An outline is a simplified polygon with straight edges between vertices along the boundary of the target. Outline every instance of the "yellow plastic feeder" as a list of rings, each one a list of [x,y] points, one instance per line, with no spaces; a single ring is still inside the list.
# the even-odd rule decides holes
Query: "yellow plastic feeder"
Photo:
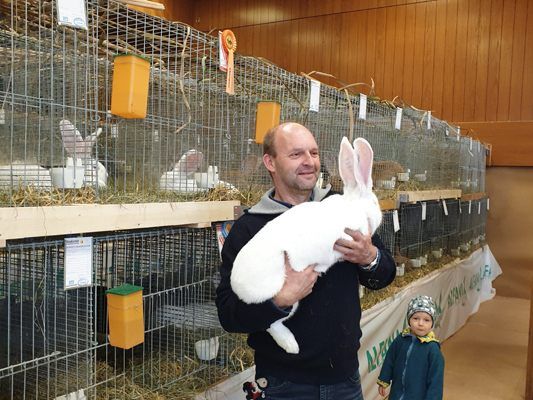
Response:
[[[263,143],[264,137],[268,130],[273,127],[279,124],[280,120],[281,104],[277,102],[269,101],[267,102],[258,102],[257,105],[256,118],[255,141],[256,143],[261,144]]]
[[[145,118],[147,113],[148,92],[150,71],[150,64],[148,60],[136,55],[118,55],[114,57],[114,64],[112,84],[111,113],[126,118]]]
[[[109,323],[109,340],[110,344],[116,347],[127,349],[144,342],[144,323],[143,312],[142,287],[126,284],[124,284],[118,287],[110,289],[106,291]]]

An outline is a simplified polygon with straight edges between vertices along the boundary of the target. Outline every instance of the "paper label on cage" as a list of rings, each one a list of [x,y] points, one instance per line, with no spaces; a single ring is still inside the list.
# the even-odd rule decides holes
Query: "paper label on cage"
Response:
[[[490,207],[490,200],[491,199],[487,198],[487,211],[489,211]]]
[[[114,139],[118,138],[118,125],[116,124],[112,124],[111,127],[111,138],[115,138]]]
[[[469,139],[469,150],[472,151],[473,144],[473,140],[471,136]]]
[[[426,202],[423,202],[421,203],[422,207],[422,221],[425,221],[426,219]]]
[[[0,109],[0,123],[1,125],[5,124],[5,111],[2,107],[2,109]]]
[[[448,212],[446,200],[444,199],[442,199],[443,210],[445,215],[448,216]]]
[[[448,136],[449,136],[449,130],[447,127],[445,130],[445,135]]]
[[[402,108],[398,108],[397,107],[396,112],[395,129],[400,130],[401,128],[402,116],[403,110]]]
[[[310,101],[309,110],[312,111],[317,112],[319,111],[320,95],[320,89],[321,85],[319,81],[314,80],[310,80]]]
[[[431,129],[431,111],[427,111],[427,128],[428,130]]]
[[[399,221],[398,210],[393,210],[393,226],[394,232],[398,232],[400,229],[400,225]]]
[[[155,142],[159,142],[159,133],[157,129],[156,128],[153,132],[153,141]]]
[[[457,141],[461,140],[460,139],[460,128],[458,125],[457,130]]]
[[[477,148],[478,154],[480,151],[480,143],[481,142],[477,141]]]
[[[227,55],[225,50],[224,49],[222,39],[222,32],[220,31],[218,32],[219,52],[219,69],[222,71],[226,72],[227,70]]]
[[[359,119],[366,120],[367,106],[367,96],[364,94],[360,94],[359,115],[358,114]]]
[[[57,0],[57,9],[58,25],[65,25],[73,27],[87,30],[86,6],[84,0]]]
[[[478,214],[481,214],[481,201],[479,201],[478,204]]]
[[[468,210],[468,214],[471,214],[472,206],[472,200],[469,200]]]
[[[92,237],[76,237],[74,238],[65,238],[64,254],[64,290],[73,289],[92,285]]]

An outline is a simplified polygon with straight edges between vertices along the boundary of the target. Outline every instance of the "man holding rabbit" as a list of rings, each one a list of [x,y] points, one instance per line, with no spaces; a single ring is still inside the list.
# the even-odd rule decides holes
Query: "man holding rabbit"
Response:
[[[271,175],[274,186],[233,225],[222,251],[221,282],[218,288],[216,302],[221,323],[226,331],[248,333],[248,343],[255,351],[256,385],[266,399],[331,400],[362,400],[357,353],[361,336],[360,319],[359,283],[371,289],[381,289],[393,281],[396,271],[393,259],[377,235],[365,234],[342,225],[343,232],[335,237],[325,252],[335,253],[334,263],[325,274],[313,261],[300,269],[291,267],[290,251],[285,252],[280,288],[269,298],[243,302],[234,290],[232,272],[239,253],[265,225],[292,208],[290,214],[298,208],[294,206],[312,202],[335,204],[339,195],[332,193],[329,186],[324,189],[316,187],[320,166],[319,150],[313,134],[305,127],[296,123],[285,123],[269,130],[264,139],[263,163]],[[353,190],[360,199],[355,204],[372,209],[364,220],[365,227],[361,231],[374,232],[382,218],[373,192],[371,177],[372,153],[370,149],[366,157],[362,145],[360,153],[348,143],[348,149],[358,156],[347,157],[342,145],[339,160],[345,195]],[[352,213],[366,216],[365,211],[354,208],[336,210],[323,217],[317,213],[300,221],[302,226],[313,223],[307,233],[318,238],[328,235],[329,219],[349,220]],[[277,321],[282,321],[290,335],[294,334],[295,346],[283,347],[283,340],[273,339],[272,326]],[[257,272],[257,288],[268,287],[268,273]],[[270,262],[270,257],[259,256],[248,263],[251,272],[263,261]],[[303,235],[282,240],[298,245],[307,240]],[[266,240],[261,245],[267,249],[277,246],[273,241]]]

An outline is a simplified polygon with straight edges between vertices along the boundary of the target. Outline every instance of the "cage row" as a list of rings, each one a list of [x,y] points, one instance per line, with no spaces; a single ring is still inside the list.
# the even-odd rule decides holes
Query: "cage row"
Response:
[[[315,134],[321,150],[323,180],[338,186],[337,154],[341,138],[361,136],[369,140],[375,151],[375,187],[381,190],[432,188],[458,188],[466,192],[484,191],[486,149],[482,143],[460,135],[459,128],[407,105],[388,102],[320,84],[317,106],[311,107],[311,79],[291,73],[261,59],[235,55],[235,96],[225,92],[226,75],[219,69],[218,39],[182,24],[166,21],[141,13],[115,2],[87,1],[88,30],[84,32],[59,24],[55,17],[56,0],[45,4],[53,11],[41,18],[43,4],[35,0],[27,2],[17,0],[0,15],[0,95],[3,99],[0,116],[0,144],[4,150],[0,155],[0,187],[3,205],[13,205],[18,191],[30,187],[46,191],[55,188],[95,188],[98,202],[110,197],[99,193],[129,193],[139,196],[162,191],[180,195],[204,193],[217,186],[230,190],[264,189],[270,184],[269,177],[261,164],[263,132],[257,132],[258,103],[267,101],[278,105],[279,121],[295,121],[304,124]],[[110,112],[113,93],[114,57],[125,45],[130,53],[150,58],[146,117],[142,119],[123,118]],[[132,89],[135,93],[136,80],[132,80]]]

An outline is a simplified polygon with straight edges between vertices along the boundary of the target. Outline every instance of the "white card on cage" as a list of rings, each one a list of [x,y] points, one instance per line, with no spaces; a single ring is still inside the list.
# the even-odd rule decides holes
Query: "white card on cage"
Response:
[[[312,111],[317,112],[319,111],[320,95],[320,89],[321,85],[319,81],[314,80],[310,80],[310,101],[309,110]]]

